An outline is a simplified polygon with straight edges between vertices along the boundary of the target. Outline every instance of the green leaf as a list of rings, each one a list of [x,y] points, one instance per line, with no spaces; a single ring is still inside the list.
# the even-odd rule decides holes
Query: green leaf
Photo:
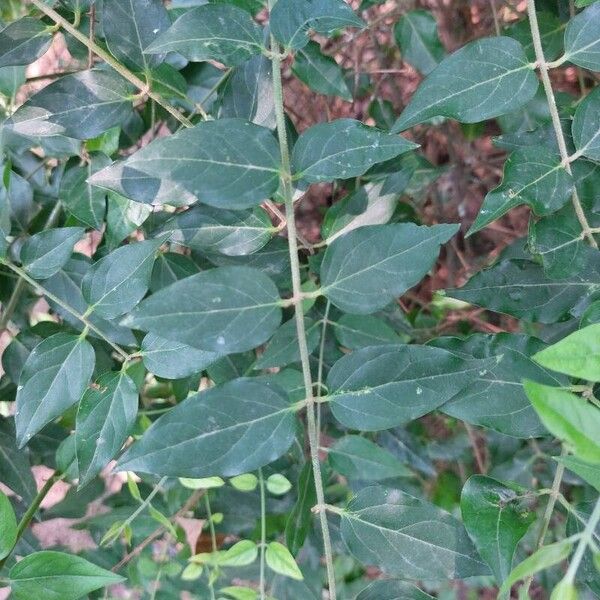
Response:
[[[505,485],[494,479],[481,475],[474,475],[468,479],[462,491],[460,505],[464,524],[478,551],[493,571],[496,581],[500,584],[505,580],[511,571],[514,553],[519,542],[535,519],[535,513],[527,510],[519,501],[518,496],[523,490],[514,486]]]
[[[144,365],[150,372],[162,378],[171,379],[180,379],[201,372],[216,361],[221,356],[217,353],[200,350],[185,344],[168,340],[152,333],[148,333],[142,341],[141,352]]]
[[[31,554],[20,561],[11,569],[9,574],[12,591],[16,600],[30,600],[34,598],[48,597],[63,600],[76,600],[95,590],[122,582],[124,578],[97,566],[78,556],[52,551],[43,551]]]
[[[532,99],[538,88],[538,80],[534,72],[532,64],[527,61],[523,48],[516,40],[506,37],[495,37],[477,40],[466,45],[443,60],[427,77],[418,88],[407,107],[396,122],[392,131],[402,131],[437,116],[452,118],[465,123],[474,123],[519,110]]]
[[[246,255],[257,251],[264,247],[277,229],[271,222],[266,212],[258,207],[251,210],[239,211],[216,209],[210,206],[199,205],[177,215],[171,219],[161,228],[161,232],[170,232],[171,240],[195,250],[212,253],[219,253],[231,256]]]
[[[546,346],[540,340],[525,335],[502,333],[495,335],[474,334],[463,340],[451,337],[435,339],[432,345],[477,359],[489,359],[496,358],[496,363],[489,366],[485,374],[479,375],[439,409],[446,414],[472,424],[490,428],[510,436],[527,438],[543,436],[545,431],[523,388],[522,381],[527,378],[544,384],[560,386],[567,383],[565,378],[551,374],[533,361],[531,356]]]
[[[438,35],[436,18],[430,12],[423,10],[413,10],[404,14],[393,29],[396,42],[401,50],[403,59],[425,75],[429,74],[445,56],[446,53]]]
[[[433,600],[433,597],[421,590],[413,584],[399,580],[388,580],[376,580],[359,593],[355,600]]]
[[[20,87],[26,82],[25,67],[21,66],[13,66],[9,67],[0,67],[0,93],[10,98],[15,97]]]
[[[329,181],[340,178],[345,179],[363,175],[372,165],[394,158],[419,146],[402,137],[396,136],[365,125],[359,121],[343,118],[331,122],[314,125],[302,133],[294,146],[292,154],[292,169],[295,178],[310,183]]]
[[[134,200],[148,204],[190,204],[197,200],[218,208],[241,209],[257,205],[275,193],[279,185],[279,148],[271,131],[240,119],[220,119],[203,122],[192,128],[182,130],[170,136],[157,139],[125,160],[117,163],[93,175],[90,180],[92,184],[107,188]]]
[[[357,435],[346,435],[337,441],[328,451],[328,461],[331,467],[340,474],[350,479],[372,481],[400,477],[412,477],[412,472],[403,465],[391,454],[368,439]]]
[[[289,514],[285,527],[285,538],[286,544],[293,555],[297,555],[301,549],[312,526],[313,518],[312,508],[317,503],[316,492],[314,484],[314,475],[310,461],[305,463],[300,472],[297,485],[297,495],[295,504]]]
[[[592,464],[573,456],[562,456],[558,457],[554,457],[554,459],[579,476],[586,482],[600,492],[600,471],[597,464]]]
[[[588,262],[587,269],[582,272],[572,273],[562,279],[551,279],[545,275],[541,266],[533,262],[518,259],[502,260],[491,267],[478,273],[469,280],[466,285],[459,289],[448,290],[448,296],[480,306],[490,310],[514,316],[529,321],[545,323],[554,323],[566,315],[577,305],[582,305],[598,296],[599,290],[597,285],[600,266],[595,255],[593,260]]]
[[[344,314],[338,321],[333,323],[335,337],[341,345],[352,350],[372,346],[401,343],[409,340],[408,336],[402,337],[395,332],[386,322],[372,315],[354,315]]]
[[[225,594],[229,597],[235,600],[256,600],[258,597],[258,592],[254,589],[245,587],[237,586],[227,586],[227,587],[219,589],[219,592]]]
[[[25,241],[20,252],[20,258],[24,268],[30,276],[36,279],[47,279],[60,270],[69,260],[76,242],[82,238],[85,229],[77,227],[64,227],[56,229],[52,229],[40,232]]]
[[[524,385],[526,392],[544,424],[553,435],[559,439],[580,459],[596,464],[600,463],[600,442],[598,438],[598,431],[600,431],[600,410],[581,397],[561,389],[542,385],[531,381],[525,381]]]
[[[514,568],[508,577],[504,582],[497,597],[502,598],[507,596],[513,584],[518,581],[557,564],[563,561],[570,555],[572,548],[572,543],[567,540],[563,540],[556,543],[541,547]]]
[[[311,30],[326,36],[330,36],[338,29],[349,27],[364,27],[364,22],[356,16],[349,5],[343,0],[278,0],[270,13],[270,29],[275,38],[286,47],[297,50],[307,45],[309,40],[307,33]]]
[[[292,68],[294,75],[314,91],[329,96],[337,96],[347,101],[352,101],[352,96],[345,79],[343,70],[332,57],[323,54],[319,45],[315,42],[310,42],[297,52]]]
[[[270,278],[258,270],[247,267],[222,267],[197,274],[177,282],[157,292],[144,301],[125,318],[124,323],[129,327],[136,328],[204,350],[224,354],[249,350],[258,346],[268,340],[281,322],[281,302],[277,288]]]
[[[142,72],[146,72],[155,67],[163,60],[164,56],[147,56],[145,50],[156,37],[169,28],[171,24],[168,13],[161,0],[146,0],[140,3],[133,0],[103,0],[101,25],[106,44],[112,55],[121,63],[131,69]]]
[[[156,259],[153,268],[150,285],[150,289],[153,293],[189,276],[194,275],[200,272],[199,266],[192,260],[190,256],[173,252],[160,252]]]
[[[79,487],[86,485],[111,461],[121,448],[134,424],[138,406],[138,392],[133,380],[123,371],[102,374],[94,385],[85,391],[78,408],[75,433],[79,480]]]
[[[116,247],[131,234],[142,225],[152,212],[151,206],[132,201],[114,192],[108,193],[107,204],[105,238],[107,247],[111,249]]]
[[[257,476],[252,473],[246,473],[234,477],[229,480],[229,483],[236,489],[243,492],[248,492],[253,491],[257,488],[258,484],[258,480]]]
[[[458,230],[459,225],[447,224],[428,227],[407,223],[361,227],[335,240],[327,249],[320,271],[323,294],[343,311],[356,314],[368,314],[377,311],[418,283],[435,264],[441,245],[447,242]]]
[[[32,474],[28,455],[16,446],[16,440],[14,423],[12,419],[0,418],[0,480],[14,492],[21,497],[24,503],[30,504],[37,492],[36,483]]]
[[[157,239],[141,242],[132,243],[118,248],[92,265],[84,277],[82,283],[82,290],[84,297],[93,311],[105,318],[114,318],[123,314],[135,307],[144,296],[148,289],[154,261],[157,250],[164,241],[164,237]]]
[[[543,216],[555,212],[569,201],[573,190],[572,178],[561,164],[560,157],[551,150],[542,147],[534,146],[515,151],[510,155],[505,164],[502,184],[487,194],[475,221],[469,230],[470,235],[482,229],[505,214],[514,207],[524,204],[530,206],[536,215]]]
[[[15,514],[10,501],[4,493],[0,491],[0,560],[8,556],[12,550],[17,540],[17,522]]]
[[[53,37],[47,26],[39,18],[25,17],[11,23],[0,30],[0,67],[27,65],[34,62],[46,52],[49,47]]]
[[[565,59],[581,67],[595,71],[600,70],[600,4],[593,4],[571,19],[565,32]]]
[[[287,451],[295,436],[295,407],[288,402],[283,391],[276,387],[248,379],[237,379],[221,386],[215,387],[189,397],[156,420],[139,441],[129,448],[118,463],[118,470],[137,471],[159,475],[195,478],[218,476],[232,476],[254,470],[273,461]]]
[[[167,31],[163,33],[146,48],[146,52],[152,54],[163,54],[167,52],[178,52],[190,60],[198,62],[209,60],[215,60],[229,66],[240,65],[254,55],[259,54],[263,51],[263,34],[261,29],[253,20],[250,14],[240,8],[224,4],[206,4],[183,14]]]
[[[268,544],[266,550],[266,563],[270,569],[277,573],[296,580],[303,580],[304,578],[292,555],[284,545],[278,542],[273,541]]]
[[[83,140],[96,137],[116,125],[123,123],[131,113],[133,87],[114,72],[102,70],[90,70],[67,75],[44,88],[26,101],[6,122],[6,126],[16,133],[25,136],[42,137],[61,135]]]
[[[428,346],[406,345],[382,345],[356,350],[337,361],[331,369],[327,377],[328,399],[333,414],[344,426],[363,431],[373,431],[387,429],[413,420],[436,409],[473,381],[480,373],[484,374],[495,360],[466,359],[457,354]]]
[[[218,557],[218,564],[221,566],[237,567],[252,564],[256,559],[258,555],[258,549],[256,544],[250,540],[241,540],[235,544]]]
[[[31,352],[22,370],[17,393],[15,419],[17,440],[19,447],[23,446],[45,425],[60,415],[79,400],[88,384],[94,368],[95,360],[94,349],[86,340],[78,336],[65,333],[57,333],[41,341]]]
[[[412,579],[438,580],[457,579],[488,574],[488,568],[480,559],[462,524],[449,514],[426,501],[415,497],[399,490],[380,487],[369,487],[360,491],[349,504],[341,519],[341,536],[352,555],[361,562],[368,565],[376,565],[386,573]]]
[[[295,316],[277,329],[262,355],[257,359],[254,369],[262,369],[285,366],[292,363],[300,361],[300,352],[298,344],[297,326]],[[320,322],[315,322],[305,317],[306,341],[309,353],[313,352],[319,343],[321,326]]]
[[[291,483],[283,474],[276,473],[269,476],[266,481],[266,487],[268,491],[272,494],[277,495],[283,495],[290,491],[292,487]]]
[[[562,52],[565,25],[556,15],[551,12],[537,11],[537,17],[544,56],[546,60],[551,61],[557,58]],[[527,58],[533,63],[536,59],[535,51],[531,34],[531,30],[529,19],[525,18],[512,25],[505,30],[505,35],[512,37],[521,43],[525,51]]]
[[[572,128],[573,139],[578,153],[591,159],[596,161],[600,161],[600,89],[595,87],[581,102],[578,106],[573,119]],[[599,34],[598,53],[600,62],[600,36]],[[600,15],[600,5],[599,8],[599,17]]]
[[[600,382],[600,324],[593,324],[571,334],[549,347],[537,353],[533,358],[544,367],[570,376],[595,382]]]

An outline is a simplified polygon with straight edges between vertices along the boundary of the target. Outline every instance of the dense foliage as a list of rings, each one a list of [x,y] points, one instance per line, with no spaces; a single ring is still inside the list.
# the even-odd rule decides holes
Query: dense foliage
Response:
[[[595,396],[600,371],[600,86],[600,1],[528,3],[510,24],[496,19],[496,30],[449,53],[441,42],[433,12],[397,9],[393,37],[404,59],[424,78],[399,116],[370,80],[345,72],[318,42],[368,28],[368,9],[383,2],[364,0],[358,10],[338,0],[191,0],[35,0],[3,2],[0,36],[0,292],[3,338],[0,433],[0,581],[17,600],[96,598],[185,598],[413,600],[489,597],[586,598],[600,596],[600,403]],[[501,184],[487,193],[474,223],[429,222],[413,197],[441,173],[420,153],[418,141],[450,121],[459,121],[471,137],[497,126],[495,145],[508,152]],[[446,245],[474,236],[520,205],[530,207],[529,231],[458,288],[438,292],[420,308],[406,311],[399,299],[431,274]],[[296,78],[318,94],[349,100],[366,88],[376,128],[347,117],[313,125],[298,134],[284,107],[284,85]],[[97,544],[77,554],[62,547],[41,549],[30,525],[56,517],[74,518]],[[309,244],[297,229],[295,209],[315,183],[333,186],[334,201],[322,218],[320,243]],[[42,56],[59,37],[80,67],[33,88],[24,68]],[[511,316],[496,333],[482,333],[460,313],[481,306],[480,320]],[[554,92],[554,78],[568,70],[578,74],[580,96]],[[47,511],[39,506],[59,480],[70,485],[65,499]],[[31,469],[42,464],[50,475],[37,488]],[[450,314],[458,315],[449,328],[438,327]],[[192,537],[190,522],[203,530]]]

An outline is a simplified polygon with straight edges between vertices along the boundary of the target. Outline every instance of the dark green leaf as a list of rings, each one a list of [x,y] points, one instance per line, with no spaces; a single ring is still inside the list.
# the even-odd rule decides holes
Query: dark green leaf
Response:
[[[0,67],[27,65],[35,61],[44,54],[49,47],[52,40],[52,34],[44,23],[37,18],[25,17],[11,23],[0,30]]]
[[[423,10],[413,10],[404,14],[395,26],[394,33],[396,41],[401,50],[403,59],[425,75],[429,74],[439,63],[444,57],[446,53],[438,35],[436,18],[430,12]]]
[[[573,119],[572,130],[574,142],[578,153],[591,159],[596,161],[600,161],[600,88],[596,88],[584,98],[578,106]],[[600,35],[599,33],[598,52],[600,61]]]
[[[156,259],[154,265],[151,278],[150,289],[153,293],[175,282],[200,272],[200,268],[189,256],[173,252],[161,252]]]
[[[238,379],[233,381],[191,396],[162,416],[147,430],[141,440],[132,446],[119,461],[118,468],[124,470],[146,472],[158,475],[199,478],[213,476],[232,476],[251,471],[272,462],[287,451],[295,436],[295,407],[288,402],[283,391],[279,388],[248,379]]]
[[[16,401],[17,407],[15,417],[18,446],[22,447],[45,425],[60,415],[79,400],[88,384],[94,368],[95,356],[93,348],[84,338],[65,333],[57,333],[45,339],[33,349],[24,366],[20,378]]]
[[[151,206],[132,201],[114,192],[109,192],[107,199],[106,226],[105,237],[108,249],[116,248],[121,242],[142,225],[152,212]],[[103,193],[103,190],[95,190]]]
[[[293,555],[297,555],[302,547],[311,528],[313,515],[311,509],[317,502],[312,465],[309,461],[303,466],[298,479],[298,483],[296,487],[297,493],[297,499],[289,515],[285,528],[285,538],[287,546]]]
[[[399,580],[380,580],[374,582],[358,594],[355,600],[433,600],[433,597],[422,591],[413,584]]]
[[[0,560],[5,558],[12,550],[17,540],[17,523],[14,511],[10,501],[6,495],[0,491]]]
[[[372,346],[399,343],[409,341],[407,336],[401,337],[384,321],[372,315],[351,315],[345,314],[337,321],[333,323],[335,337],[341,345],[352,350]]]
[[[595,3],[590,6],[570,20],[565,33],[565,59],[579,66],[595,71],[600,70],[600,4]]]
[[[14,423],[12,419],[0,418],[0,480],[14,492],[22,498],[24,503],[29,504],[31,503],[37,491],[36,484],[32,474],[27,453],[17,447],[16,440]]]
[[[546,60],[551,61],[557,58],[560,54],[563,48],[563,42],[565,25],[555,14],[548,12],[538,11],[537,16],[538,23],[544,56]],[[525,18],[506,29],[505,35],[512,37],[521,43],[525,51],[527,58],[533,63],[536,59],[529,20]]]

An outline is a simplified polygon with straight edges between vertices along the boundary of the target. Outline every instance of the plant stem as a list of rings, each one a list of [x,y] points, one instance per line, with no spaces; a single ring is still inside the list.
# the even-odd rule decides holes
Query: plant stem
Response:
[[[322,395],[323,379],[323,371],[324,355],[326,336],[326,331],[329,320],[329,314],[331,306],[331,302],[327,300],[322,323],[321,337],[320,341],[318,361],[317,380],[317,398],[320,399]],[[321,402],[317,402],[317,430],[320,431],[321,427]]]
[[[593,542],[593,538],[596,527],[600,521],[600,498],[599,498],[583,532],[583,533],[576,550],[570,563],[564,579],[569,583],[573,584],[578,569],[583,558],[588,545]]]
[[[45,4],[40,0],[31,0],[31,3],[42,12],[65,30],[96,55],[101,58],[122,76],[162,107],[170,114],[181,123],[187,127],[191,127],[194,125],[189,120],[160,96],[151,90],[146,82],[143,81],[128,69],[121,64],[92,40],[79,31],[67,20],[54,10]]]
[[[549,67],[544,55],[535,4],[535,0],[527,0],[527,7],[531,32],[537,63],[547,100],[558,145],[560,156],[567,172],[572,176],[572,170],[565,138],[562,128],[559,114],[549,74]],[[572,197],[572,203],[583,233],[592,247],[598,248],[598,245],[592,233],[580,200],[576,187],[574,187]]]
[[[324,505],[325,501],[319,457],[319,433],[316,422],[314,394],[313,390],[302,303],[301,281],[293,198],[291,167],[285,122],[280,50],[278,42],[271,36],[273,88],[277,129],[281,155],[281,183],[285,204],[288,233],[288,243],[292,277],[295,317],[306,399],[307,426],[311,460],[313,469],[317,501],[319,505]],[[319,515],[323,541],[330,600],[337,600],[330,533],[325,511],[320,511]],[[272,8],[273,0],[269,0],[269,8]]]
[[[266,596],[265,587],[265,567],[266,545],[266,508],[265,485],[262,469],[258,469],[258,474],[260,493],[261,519],[261,535],[260,558],[260,581],[259,585],[260,595],[260,600],[265,600]]]

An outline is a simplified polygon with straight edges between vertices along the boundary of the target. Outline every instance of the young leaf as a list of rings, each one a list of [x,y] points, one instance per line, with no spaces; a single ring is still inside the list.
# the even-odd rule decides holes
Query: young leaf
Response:
[[[292,486],[291,482],[283,475],[278,473],[270,475],[267,479],[266,484],[267,489],[271,494],[280,496],[285,494],[291,490]]]
[[[46,52],[49,47],[53,37],[47,26],[39,18],[25,17],[11,23],[0,30],[0,68],[11,66],[26,65],[34,62]]]
[[[376,565],[386,573],[413,579],[442,580],[489,574],[488,568],[480,559],[462,524],[449,514],[429,503],[399,490],[380,487],[369,487],[360,491],[349,504],[347,510],[342,514],[341,527],[341,536],[349,550],[357,560],[368,565]]]
[[[496,361],[466,359],[457,354],[428,346],[406,345],[383,345],[356,350],[337,361],[328,374],[327,385],[332,413],[346,427],[363,431],[373,431],[386,429],[411,421],[441,406]]]
[[[182,130],[170,136],[157,139],[125,160],[117,163],[93,175],[90,180],[92,184],[107,188],[136,201],[151,204],[171,203],[177,205],[183,202],[190,204],[197,200],[218,208],[241,209],[256,205],[275,193],[279,184],[279,167],[280,155],[277,143],[270,130],[247,122],[241,119],[220,119],[203,122],[192,128]]]
[[[229,477],[254,470],[273,461],[287,451],[295,436],[295,409],[288,401],[283,391],[276,387],[248,379],[237,379],[221,386],[215,387],[189,397],[156,420],[139,441],[129,448],[117,464],[120,471],[138,471],[164,476],[199,478],[217,475]]]
[[[356,314],[368,314],[377,311],[418,283],[434,265],[438,257],[440,246],[448,241],[458,230],[459,225],[447,224],[428,227],[407,223],[361,227],[335,240],[327,249],[320,271],[323,294],[343,311]]]
[[[600,324],[593,324],[571,334],[549,347],[539,352],[532,358],[544,367],[574,377],[594,382],[600,382]]]
[[[97,566],[78,556],[52,551],[43,551],[30,554],[13,566],[9,574],[11,587],[15,600],[30,600],[34,598],[51,597],[63,600],[76,600],[95,590],[122,582],[124,578]]]
[[[522,204],[528,204],[537,216],[543,216],[555,212],[569,201],[573,190],[572,178],[561,164],[560,157],[551,150],[535,146],[518,150],[511,154],[505,164],[502,184],[487,194],[475,221],[468,232],[470,235],[482,229],[505,214],[513,208]]]
[[[522,490],[501,483],[492,478],[480,475],[475,475],[469,478],[462,491],[460,505],[464,524],[478,551],[491,568],[499,585],[507,578],[512,568],[513,557],[518,543],[535,519],[535,514],[521,507],[517,496]]]
[[[238,7],[225,4],[205,4],[183,14],[167,31],[163,33],[146,48],[148,54],[163,54],[167,52],[178,52],[190,60],[197,62],[209,60],[215,60],[229,66],[240,65],[253,56],[263,51],[263,34],[261,29],[253,20],[250,14]]]
[[[152,333],[148,333],[142,341],[141,352],[144,365],[150,372],[162,378],[171,379],[180,379],[200,372],[215,362],[221,356],[215,352],[203,351],[185,344],[165,339]]]
[[[391,454],[366,438],[355,435],[346,435],[336,442],[328,451],[328,461],[331,467],[340,474],[350,479],[372,481],[400,477],[410,477],[414,475]]]
[[[398,22],[394,29],[395,40],[401,50],[403,59],[425,75],[429,74],[439,63],[444,57],[446,53],[438,35],[436,18],[429,11],[421,10],[414,10],[405,13]]]
[[[243,492],[248,492],[253,491],[257,488],[258,484],[258,480],[257,476],[252,473],[246,473],[234,477],[229,480],[229,483],[236,489]]]
[[[258,270],[247,267],[222,267],[197,274],[177,282],[152,295],[145,300],[124,319],[124,325],[145,331],[204,350],[224,354],[249,350],[254,348],[268,340],[280,324],[281,314],[279,293],[271,279]]]
[[[271,569],[277,573],[297,580],[303,580],[304,578],[293,557],[287,548],[281,543],[273,541],[268,544],[266,550],[266,562],[270,569]]]
[[[80,488],[90,482],[120,450],[135,421],[138,405],[138,392],[134,382],[124,371],[107,373],[98,378],[96,385],[87,389],[82,397],[77,413],[75,435]]]
[[[600,88],[594,88],[581,102],[578,106],[573,119],[572,128],[573,139],[578,153],[591,159],[596,161],[600,161]],[[599,70],[600,68],[600,34],[598,34],[599,42],[598,41]],[[599,8],[599,23],[600,25],[600,5]]]
[[[17,540],[17,523],[14,511],[10,501],[6,495],[0,491],[0,560],[8,556],[12,550]]]
[[[399,580],[384,579],[375,581],[359,593],[355,600],[433,600],[433,597],[421,590],[413,584]]]
[[[537,91],[539,83],[533,69],[533,64],[528,62],[522,47],[516,40],[506,37],[482,38],[466,45],[443,60],[427,77],[414,94],[410,103],[396,122],[392,131],[399,132],[437,116],[452,118],[465,123],[474,123],[519,110],[531,100]]]
[[[346,179],[362,175],[373,165],[394,158],[419,146],[402,137],[391,135],[375,128],[369,127],[354,119],[338,119],[331,122],[314,125],[301,134],[293,149],[292,158],[292,168],[294,177],[308,183],[334,180],[339,178]]]
[[[349,5],[343,0],[278,0],[270,13],[270,29],[275,38],[287,48],[297,50],[307,45],[309,40],[307,33],[309,29],[326,36],[331,35],[335,30],[350,27],[363,28],[364,22],[356,16]]]
[[[600,410],[588,402],[583,398],[564,390],[535,383],[531,381],[524,381],[525,390],[544,424],[553,435],[562,441],[573,453],[578,458],[595,464],[600,463],[600,441],[597,436],[600,429]]]
[[[60,415],[79,400],[88,384],[94,368],[95,360],[94,350],[87,340],[78,336],[65,333],[57,333],[41,341],[31,352],[22,370],[17,393],[15,419],[17,440],[19,447],[23,446],[45,425]]]
[[[40,232],[25,241],[20,252],[20,258],[24,268],[33,279],[47,279],[60,270],[68,261],[73,251],[74,245],[83,235],[85,229],[77,227],[64,227],[56,229],[52,229]]]
[[[61,135],[83,140],[96,137],[116,125],[123,123],[131,113],[132,103],[133,87],[113,71],[99,70],[88,70],[64,76],[35,94],[24,103],[6,122],[6,127],[18,134],[34,137],[42,137]]]
[[[590,6],[570,20],[565,31],[565,59],[581,67],[595,71],[600,70],[600,4],[595,3]]]
[[[224,552],[218,559],[218,565],[231,567],[248,565],[253,563],[256,559],[258,555],[258,549],[256,544],[250,540],[241,540]]]
[[[135,307],[144,296],[148,289],[156,252],[164,240],[164,237],[157,239],[129,244],[118,248],[92,265],[84,277],[82,283],[82,290],[84,297],[93,311],[105,318],[114,318],[123,314]]]
[[[140,3],[133,0],[103,0],[101,25],[106,44],[112,55],[128,68],[141,72],[147,72],[158,65],[163,60],[164,56],[146,55],[145,49],[156,37],[169,28],[171,24],[168,13],[161,0],[146,0]]]

